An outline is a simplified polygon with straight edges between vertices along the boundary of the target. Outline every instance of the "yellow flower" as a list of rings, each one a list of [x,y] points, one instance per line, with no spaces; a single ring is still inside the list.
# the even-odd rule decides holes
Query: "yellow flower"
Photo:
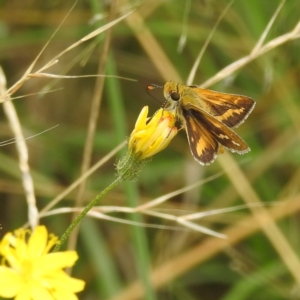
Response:
[[[15,297],[16,300],[73,300],[78,299],[74,293],[84,290],[84,282],[78,279],[72,278],[63,271],[63,268],[73,266],[78,257],[76,252],[72,251],[49,253],[50,249],[57,243],[58,239],[55,235],[49,235],[45,226],[38,226],[31,235],[30,237],[27,236],[30,230],[19,229],[14,232],[14,234],[9,232],[5,235],[0,243],[0,254],[2,257],[0,267],[0,297],[9,298]]]
[[[175,116],[169,111],[159,109],[151,119],[147,123],[148,107],[149,106],[145,106],[142,110],[136,122],[135,127],[129,139],[129,148],[133,154],[138,154],[140,159],[148,158],[152,156],[166,148],[170,142],[177,133],[177,128],[175,125]]]

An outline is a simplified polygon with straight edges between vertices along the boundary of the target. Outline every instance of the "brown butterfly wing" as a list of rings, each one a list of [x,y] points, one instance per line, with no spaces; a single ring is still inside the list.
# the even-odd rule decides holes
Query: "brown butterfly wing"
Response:
[[[190,110],[182,110],[185,121],[185,126],[189,143],[190,149],[194,157],[200,164],[205,165],[212,163],[215,159],[219,150],[219,144],[203,124],[196,119]]]
[[[192,85],[191,89],[192,88],[198,101],[198,104],[193,101],[192,105],[199,106],[204,110],[226,125],[231,128],[239,126],[240,124],[244,122],[254,108],[255,104],[254,100],[248,97],[240,95],[222,93],[200,88]]]
[[[186,122],[186,129],[191,150],[196,160],[203,164],[209,164],[214,161],[220,148],[220,144],[232,152],[243,154],[249,152],[250,150],[247,144],[232,130],[213,116],[202,110],[190,104],[188,109],[183,108],[182,112]]]

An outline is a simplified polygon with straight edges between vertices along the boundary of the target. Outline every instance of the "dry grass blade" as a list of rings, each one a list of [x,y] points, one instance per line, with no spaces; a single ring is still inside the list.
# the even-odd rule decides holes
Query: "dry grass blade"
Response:
[[[3,101],[10,95],[12,95],[29,79],[28,76],[31,72],[36,64],[39,58],[40,58],[44,51],[50,43],[51,41],[57,33],[58,31],[64,23],[76,5],[78,1],[76,0],[68,12],[64,17],[57,29],[56,29],[47,42],[39,53],[31,64],[23,75],[21,79],[19,80],[11,87],[6,91],[5,95],[3,95],[4,100]],[[55,64],[57,62],[56,60]],[[0,98],[1,100],[1,96]]]
[[[131,11],[122,16],[115,20],[110,22],[103,26],[95,30],[82,38],[61,52],[53,58],[46,64],[41,68],[38,71],[34,72],[36,78],[38,73],[42,73],[45,70],[49,68],[58,62],[58,59],[71,50],[75,48],[81,44],[95,37],[110,28],[118,23],[131,14],[134,11]],[[31,77],[30,74],[37,60],[40,56],[49,42],[44,47],[40,53],[25,73],[20,80],[19,80],[2,95],[1,95],[0,99],[0,103],[5,101],[8,97],[8,96],[13,94]]]
[[[129,15],[133,13],[135,11],[131,11],[113,21],[110,22],[95,30],[82,38],[78,41],[73,44],[57,55],[47,64],[36,72],[37,73],[43,72],[46,68],[47,69],[57,62],[58,59],[68,52],[77,47],[81,44],[97,36],[118,23],[129,16]]]
[[[213,215],[226,213],[248,208],[254,208],[262,206],[264,206],[264,203],[252,203],[248,204],[240,205],[237,206],[219,209],[215,209],[202,212],[192,213],[187,215],[181,216],[182,219],[189,220],[193,220],[202,218]],[[277,203],[271,203],[274,205],[279,205],[279,203],[275,202]],[[270,205],[269,202],[268,205]]]
[[[128,207],[106,206],[101,206],[93,210],[95,215],[99,218],[114,221],[120,222],[133,225],[131,223],[121,219],[108,216],[103,213],[116,212],[131,213],[142,212],[142,213],[160,218],[174,221],[188,229],[221,238],[225,238],[224,235],[202,226],[191,222],[187,220],[187,216],[181,217],[169,214],[152,211],[148,210],[148,208],[156,206],[175,196],[176,195],[181,194],[200,185],[212,180],[222,175],[224,173],[218,173],[194,184],[179,190],[163,196],[158,198],[143,205],[134,208]],[[65,208],[48,212],[44,209],[41,213],[41,217],[52,215],[59,213],[75,212],[83,210],[80,208]],[[166,229],[178,229],[178,227],[171,226],[160,226],[156,225],[155,228]],[[153,225],[138,223],[145,227],[155,227]],[[203,212],[202,216],[206,214]],[[70,192],[69,188],[67,192]],[[234,210],[232,208],[230,211]]]
[[[5,101],[10,99],[10,95],[17,91],[25,82],[32,77],[55,77],[55,75],[46,74],[41,72],[58,62],[58,58],[82,43],[98,35],[127,17],[132,12],[129,12],[121,17],[95,30],[57,55],[39,70],[31,75],[30,73],[35,65],[37,60],[45,49],[49,42],[44,47],[34,61],[26,71],[20,80],[14,84],[10,89],[3,89],[0,96],[1,102],[4,102],[5,106],[5,110],[10,120],[11,125],[16,137],[16,141],[20,159],[20,167],[23,174],[23,183],[26,193],[29,210],[29,223],[33,228],[38,222],[38,212],[35,203],[34,191],[33,186],[33,182],[29,172],[27,148],[16,113],[15,113],[13,105],[5,103],[10,101]],[[77,186],[81,182],[82,178],[86,178],[90,173],[87,172],[76,182],[72,186],[70,190],[71,192],[73,186]],[[48,209],[54,205],[62,199],[59,196],[45,208]],[[4,78],[3,74],[2,78]]]
[[[36,134],[32,135],[28,137],[24,138],[26,140],[31,139],[42,134],[51,130],[59,126],[60,125],[56,125],[52,127]],[[12,144],[15,144],[16,142],[16,138],[11,138],[11,139],[1,142],[0,143],[1,148],[3,146],[4,146]]]
[[[254,209],[250,207],[257,221],[261,226],[262,229],[279,254],[282,260],[295,278],[296,282],[300,285],[300,262],[297,256],[287,240],[284,235],[278,227],[272,217],[263,206],[257,207],[259,208]],[[225,152],[222,157],[219,158],[219,162],[227,174],[235,188],[246,203],[250,204],[257,203],[262,203],[258,196],[250,184],[248,180],[240,168],[235,162],[232,157],[229,153]],[[230,171],[227,169],[230,168]]]
[[[227,237],[227,236],[221,233],[219,233],[208,228],[192,222],[185,220],[184,218],[178,217],[176,220],[176,222],[188,228],[198,232],[204,233],[204,234],[219,238],[224,239],[228,238]]]
[[[143,18],[138,11],[134,11],[126,20],[127,23],[134,32],[138,40],[162,76],[165,80],[169,80],[171,78],[176,81],[181,82],[181,77],[173,66],[169,59],[162,49],[160,45],[152,34],[150,30],[146,27],[144,23]]]
[[[181,225],[190,230],[194,231],[219,238],[225,239],[226,237],[225,235],[217,232],[208,228],[192,222],[185,220],[184,218],[169,214],[146,210],[142,212],[144,213],[142,214],[150,215],[159,218],[173,221]]]
[[[181,53],[186,43],[187,37],[187,31],[188,15],[190,11],[191,5],[191,0],[187,0],[185,4],[185,9],[184,9],[182,25],[182,30],[178,44],[177,51]]]
[[[267,148],[265,148],[263,153],[256,157],[255,161],[253,161],[252,165],[245,170],[245,173],[249,181],[252,182],[260,176],[265,172],[275,163],[276,163],[287,149],[292,148],[299,139],[295,134],[295,132],[291,131],[289,128],[275,139]],[[221,205],[231,205],[235,201],[238,196],[237,192],[231,184],[224,190],[220,193],[214,201],[214,207],[219,207],[221,202]],[[230,199],[226,202],[224,202],[224,199]],[[283,144],[286,147],[282,147]]]
[[[232,5],[235,0],[232,0],[226,7],[221,14],[218,19],[206,40],[199,54],[196,59],[192,68],[189,74],[187,81],[187,85],[191,85],[193,83],[195,76],[203,55],[217,28],[219,24],[223,18],[226,14],[229,9]]]
[[[275,12],[273,16],[270,20],[266,28],[255,46],[252,51],[250,55],[255,55],[257,52],[262,46],[264,42],[266,37],[275,21],[285,2],[285,0],[282,0],[282,1]]]
[[[109,216],[98,211],[97,212],[97,208],[93,209],[87,213],[87,217],[88,216],[98,219],[105,220],[117,223],[119,223],[127,225],[143,227],[148,228],[153,228],[165,230],[181,231],[185,231],[189,230],[181,227],[180,227],[161,225],[145,223],[127,220],[119,218]],[[40,214],[40,218],[56,215],[69,213],[73,213],[75,212],[79,213],[84,209],[79,207],[75,208],[66,207],[64,208],[60,208],[56,209]]]
[[[154,269],[151,274],[151,280],[154,287],[158,289],[181,275],[186,273],[190,269],[214,256],[218,253],[248,237],[261,229],[260,225],[256,220],[256,216],[249,216],[238,223],[229,227],[221,233],[228,237],[226,240],[213,237],[209,237],[195,245],[193,248],[189,249],[182,254],[175,257]],[[300,210],[300,195],[298,194],[292,199],[280,199],[280,203],[284,203],[288,200],[288,204],[284,211],[281,206],[275,206],[268,210],[268,211],[274,221],[287,216]],[[139,280],[132,283],[125,289],[115,296],[110,298],[109,300],[136,300],[143,299],[145,295],[145,292]],[[267,226],[268,220],[264,219],[264,225]]]
[[[223,171],[213,175],[209,177],[192,184],[187,186],[183,188],[172,192],[153,200],[139,206],[133,209],[134,212],[141,212],[145,210],[156,206],[161,204],[166,201],[178,195],[186,192],[191,190],[192,189],[211,181],[223,175]]]
[[[105,156],[92,166],[86,173],[81,176],[76,180],[63,192],[54,199],[46,206],[39,212],[42,213],[46,212],[56,205],[60,201],[68,194],[72,191],[77,187],[78,187],[80,183],[88,177],[94,172],[101,166],[116,154],[119,150],[123,148],[126,143],[126,141],[125,141],[116,147]]]
[[[61,75],[46,73],[31,73],[33,74],[29,74],[28,77],[33,78],[47,78],[66,79],[85,78],[95,78],[99,77],[112,78],[119,79],[136,82],[138,80],[134,79],[120,76],[108,75],[95,74],[87,75],[73,75],[75,76],[67,75]]]
[[[101,212],[109,213],[113,212],[134,213],[140,212],[144,212],[149,209],[157,206],[176,196],[184,193],[188,191],[213,180],[219,177],[224,174],[223,172],[219,172],[219,173],[213,175],[209,177],[199,181],[195,183],[185,187],[164,195],[153,200],[136,207],[131,207],[109,206],[102,206],[98,209],[101,209]]]
[[[98,117],[100,113],[100,109],[102,100],[102,96],[104,87],[105,77],[98,77],[96,81],[91,104],[88,126],[87,132],[81,165],[81,174],[83,174],[87,171],[90,166],[92,157],[93,147],[97,125]],[[112,31],[112,26],[106,30],[105,35],[103,46],[99,59],[97,74],[105,73],[109,50],[111,41]],[[86,186],[86,180],[83,180],[80,185],[78,191],[75,201],[75,206],[79,207],[83,205],[83,198]],[[79,227],[74,229],[69,238],[68,245],[68,249],[74,249],[76,246],[79,229]],[[108,18],[108,25],[112,22],[111,20],[115,17],[116,13],[116,0],[112,1]],[[78,214],[73,214],[72,220],[74,221]]]
[[[26,199],[28,208],[28,217],[31,228],[35,228],[38,223],[38,210],[36,204],[36,198],[35,198],[33,181],[31,176],[28,161],[28,151],[25,139],[23,134],[21,125],[16,111],[12,101],[5,101],[3,104],[4,111],[8,120],[13,133],[15,138],[15,142],[18,154],[19,160],[19,164],[20,170],[22,174],[22,181],[25,192]],[[0,68],[0,95],[5,94],[6,90],[6,80],[2,68]]]
[[[206,88],[212,85],[229,76],[250,62],[269,51],[291,40],[296,39],[300,37],[300,23],[299,21],[292,31],[278,37],[272,40],[263,46],[261,46],[253,55],[252,53],[234,62],[226,67],[220,71],[215,75],[203,83],[202,82],[201,87]]]

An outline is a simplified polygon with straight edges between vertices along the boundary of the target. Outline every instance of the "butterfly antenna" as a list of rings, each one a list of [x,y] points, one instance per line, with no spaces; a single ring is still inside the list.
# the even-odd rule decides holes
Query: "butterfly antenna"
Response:
[[[149,91],[154,90],[152,89],[163,88],[163,86],[156,85],[154,84],[150,84],[152,85],[148,85],[146,89],[147,89],[147,93],[149,93]]]
[[[155,89],[160,88],[161,88],[162,90],[163,86],[156,85],[154,84],[150,84],[152,85],[148,85],[146,89],[146,90],[148,94],[149,95],[154,99],[161,104],[161,101],[160,101],[149,92]]]

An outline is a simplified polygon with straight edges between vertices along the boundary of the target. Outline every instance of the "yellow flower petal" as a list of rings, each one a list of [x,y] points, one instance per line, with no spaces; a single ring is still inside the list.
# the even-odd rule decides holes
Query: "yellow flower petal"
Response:
[[[31,230],[18,229],[13,233],[6,234],[0,243],[0,253],[3,257],[0,261],[2,261],[2,267],[0,264],[0,297],[15,297],[15,300],[40,300],[77,299],[74,293],[83,290],[85,282],[71,277],[64,272],[62,268],[73,266],[78,257],[75,251],[48,253],[53,246],[58,241],[57,237],[48,234],[46,227],[42,226],[38,226],[28,238],[27,237]]]
[[[134,130],[133,130],[129,139],[128,146],[132,153],[140,156],[141,160],[152,156],[158,152],[162,151],[170,142],[177,133],[177,128],[175,125],[175,117],[172,112],[161,109],[156,112],[148,123],[147,120],[148,107],[144,107],[141,112],[137,120]]]
[[[28,286],[29,292],[33,300],[42,300],[40,299],[47,300],[53,300],[55,299],[52,294],[52,291],[50,291],[41,285],[37,282],[31,282],[29,288]]]
[[[17,273],[10,269],[6,267],[0,266],[0,295],[1,297],[10,298],[15,297],[18,293],[22,284],[22,281],[20,277]]]
[[[142,110],[138,117],[138,118],[135,125],[135,130],[138,131],[143,129],[144,125],[145,124],[146,124],[148,112],[148,106],[144,106]]]
[[[31,293],[30,295],[30,290],[27,285],[23,285],[22,289],[20,290],[18,294],[15,298],[14,300],[32,300]],[[52,300],[54,300],[53,298]]]
[[[73,292],[73,293],[82,291],[84,289],[85,283],[83,280],[72,278],[68,276],[65,272],[59,270],[58,272],[53,273],[52,278],[48,278],[48,283],[56,287],[57,291]]]
[[[44,272],[60,269],[73,266],[76,261],[78,258],[76,251],[67,251],[63,252],[59,252],[51,253],[39,259],[38,266],[38,268]]]
[[[75,294],[64,291],[58,291],[60,292],[55,291],[54,293],[53,291],[53,295],[55,299],[56,300],[78,300],[78,298]]]
[[[34,231],[30,237],[28,241],[28,246],[29,256],[33,258],[36,257],[41,256],[44,252],[46,245],[47,245],[48,235],[47,231],[45,226],[37,226]]]

